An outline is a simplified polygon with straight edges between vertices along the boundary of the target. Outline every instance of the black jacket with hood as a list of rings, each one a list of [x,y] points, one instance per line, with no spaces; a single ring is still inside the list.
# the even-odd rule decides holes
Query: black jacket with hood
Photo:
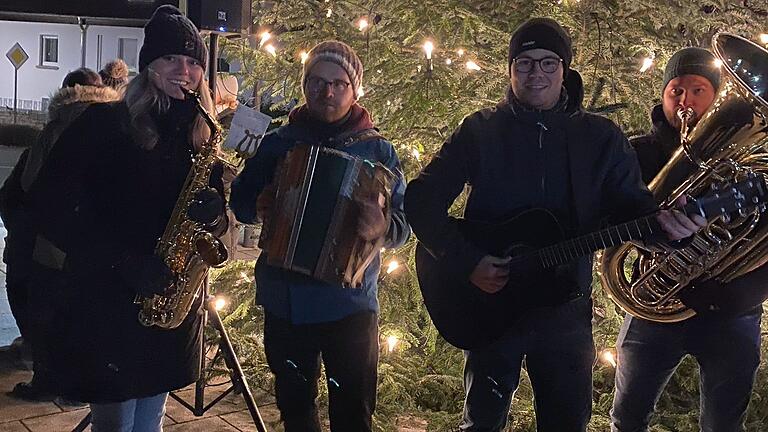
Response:
[[[107,87],[85,86],[76,85],[58,90],[51,99],[48,111],[48,121],[34,142],[24,151],[0,190],[0,214],[8,230],[8,235],[4,252],[4,262],[9,265],[9,271],[14,279],[24,279],[31,269],[31,257],[34,240],[34,235],[28,222],[29,220],[24,203],[24,196],[34,181],[40,169],[61,133],[84,112],[87,107],[94,103],[105,103],[118,100],[120,95],[111,88]]]
[[[641,180],[637,159],[622,131],[609,119],[585,112],[582,108],[583,88],[580,76],[571,70],[564,85],[569,95],[567,107],[559,112],[522,110],[505,100],[493,108],[483,109],[468,116],[442,147],[438,154],[408,186],[405,201],[406,216],[420,242],[435,255],[448,257],[461,265],[463,274],[469,275],[480,259],[488,253],[469,242],[457,229],[456,219],[448,215],[448,210],[466,185],[470,186],[464,213],[464,218],[494,222],[505,220],[529,208],[544,207],[557,216],[568,237],[596,231],[606,222],[617,223],[652,213],[657,208],[652,196]],[[547,298],[543,291],[555,288],[588,296],[591,289],[591,268],[592,256],[578,259],[558,270],[559,278],[568,287],[532,287],[522,295],[536,305],[538,298]]]
[[[763,309],[761,305],[768,297],[768,265],[764,265],[726,284],[709,281],[698,286],[694,283],[692,288],[685,289],[680,293],[684,303],[695,310],[699,316],[716,319],[756,313],[760,313]],[[652,109],[651,118],[653,126],[651,132],[646,135],[632,138],[630,142],[637,152],[644,181],[648,184],[668,161],[674,151],[679,147],[680,139],[679,131],[672,127],[665,118],[662,106],[658,105]]]

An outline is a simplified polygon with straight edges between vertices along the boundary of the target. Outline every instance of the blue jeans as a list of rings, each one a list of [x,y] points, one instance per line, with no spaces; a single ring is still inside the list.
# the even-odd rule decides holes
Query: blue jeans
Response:
[[[542,308],[531,312],[496,342],[479,350],[465,351],[465,364],[464,375],[466,394],[463,419],[460,430],[474,432],[499,431],[505,428],[512,398],[518,386],[523,358],[533,387],[538,431],[557,432],[584,432],[591,416],[592,398],[592,371],[595,355],[591,326],[592,302],[588,297],[579,299],[553,308]]]
[[[162,393],[151,397],[135,399],[114,403],[90,404],[92,416],[91,427],[92,432],[162,432],[162,424],[165,411],[165,405],[168,393]]]
[[[666,384],[685,355],[690,354],[697,360],[700,370],[700,427],[702,432],[729,432],[744,431],[743,423],[760,358],[760,313],[727,319],[701,319],[697,317],[678,323],[657,323],[629,316],[626,317],[617,340],[618,364],[616,372],[616,390],[611,415],[613,432],[647,432],[652,414]]]

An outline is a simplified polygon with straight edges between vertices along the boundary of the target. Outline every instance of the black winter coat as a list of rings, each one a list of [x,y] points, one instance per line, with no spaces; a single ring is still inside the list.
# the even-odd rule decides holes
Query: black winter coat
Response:
[[[685,304],[695,310],[699,316],[714,318],[721,317],[729,317],[747,314],[758,313],[762,311],[762,304],[768,297],[768,265],[763,264],[761,267],[726,284],[719,283],[712,281],[702,285],[683,290],[681,295]],[[654,127],[649,134],[632,138],[631,143],[637,152],[644,180],[649,183],[664,166],[675,150],[679,147],[680,139],[679,131],[670,126],[664,115],[662,105],[657,105],[652,111],[651,118]]]
[[[65,396],[89,402],[109,402],[153,395],[184,387],[198,378],[202,314],[199,298],[182,325],[172,330],[144,327],[137,321],[138,306],[133,303],[135,294],[120,278],[116,269],[126,256],[153,254],[157,240],[164,231],[191,165],[192,146],[187,136],[195,111],[191,104],[174,101],[169,113],[154,116],[160,132],[160,142],[153,150],[144,150],[134,143],[129,132],[127,106],[122,103],[92,105],[60,137],[29,193],[29,201],[38,232],[66,254],[64,269],[69,277],[68,294],[60,306],[48,335],[56,380]],[[222,192],[221,165],[211,174],[211,185]]]
[[[507,219],[526,209],[551,205],[566,217],[563,221],[567,234],[576,235],[598,230],[605,221],[620,222],[651,213],[657,209],[653,197],[642,182],[636,157],[620,129],[609,119],[584,112],[581,108],[582,87],[580,76],[573,70],[566,85],[569,95],[569,105],[564,112],[531,112],[515,111],[506,100],[493,107],[470,114],[442,147],[438,154],[407,187],[405,201],[406,216],[420,242],[434,254],[454,257],[452,261],[461,263],[463,274],[469,275],[482,257],[488,253],[467,241],[458,230],[454,218],[448,216],[447,211],[466,185],[470,186],[464,216],[469,219],[496,222]],[[559,280],[575,286],[565,288],[588,295],[591,288],[591,257],[584,257],[559,270]],[[554,202],[547,194],[554,188],[565,202]],[[534,163],[518,163],[521,157]],[[540,290],[551,287],[536,287]]]

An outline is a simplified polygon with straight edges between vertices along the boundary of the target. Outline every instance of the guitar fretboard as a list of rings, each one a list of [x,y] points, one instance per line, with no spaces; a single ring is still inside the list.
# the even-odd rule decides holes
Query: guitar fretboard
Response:
[[[575,259],[603,249],[619,245],[630,240],[637,240],[660,231],[660,227],[654,216],[647,216],[628,222],[610,227],[602,230],[578,237],[537,250],[534,254],[543,268],[548,268],[567,263]]]

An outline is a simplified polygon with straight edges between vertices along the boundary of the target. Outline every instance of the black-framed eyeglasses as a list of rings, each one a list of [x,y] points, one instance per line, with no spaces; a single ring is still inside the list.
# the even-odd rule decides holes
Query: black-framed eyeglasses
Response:
[[[317,93],[323,90],[330,85],[333,92],[336,93],[342,93],[352,84],[344,80],[338,79],[330,81],[324,79],[320,77],[314,76],[310,76],[307,80],[307,89],[311,92]]]
[[[536,63],[538,63],[541,70],[546,73],[554,73],[558,68],[560,64],[563,60],[556,57],[546,57],[539,59],[535,59],[528,57],[519,57],[513,60],[515,72],[528,73],[532,71]]]

